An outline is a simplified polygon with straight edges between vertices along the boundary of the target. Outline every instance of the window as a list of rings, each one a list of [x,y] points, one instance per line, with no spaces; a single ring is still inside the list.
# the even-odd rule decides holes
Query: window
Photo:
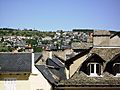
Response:
[[[116,74],[117,77],[119,75],[120,77],[120,63],[116,63],[112,66],[114,66],[114,71]]]
[[[91,73],[94,73],[95,69],[94,71],[94,64],[91,64],[90,67],[91,71],[90,69]]]
[[[101,65],[97,63],[90,63],[90,76],[97,76],[101,74]]]
[[[16,78],[5,78],[4,81],[4,90],[16,90],[16,82],[15,84]]]

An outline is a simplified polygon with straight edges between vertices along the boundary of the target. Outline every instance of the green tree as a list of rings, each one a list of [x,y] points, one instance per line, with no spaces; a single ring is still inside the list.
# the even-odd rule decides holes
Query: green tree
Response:
[[[33,47],[34,52],[42,52],[44,50],[40,47]]]
[[[4,42],[4,38],[2,36],[1,42]]]

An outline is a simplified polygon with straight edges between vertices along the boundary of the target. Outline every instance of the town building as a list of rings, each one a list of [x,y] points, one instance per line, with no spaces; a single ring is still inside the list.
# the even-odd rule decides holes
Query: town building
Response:
[[[71,58],[66,61],[65,63],[67,70],[67,80],[61,80],[55,88],[55,90],[71,90],[75,89],[80,90],[99,90],[97,89],[102,90],[106,89],[109,90],[119,90],[120,88],[120,45],[118,41],[119,41],[120,37],[119,38],[120,33],[118,32],[111,34],[110,31],[100,30],[99,31],[95,30],[94,32],[93,39],[93,47],[90,48],[83,51]]]
[[[37,61],[35,60],[40,58],[39,57],[40,56],[42,55],[36,56],[38,58],[35,57],[34,53],[0,53],[0,90],[51,90],[52,88],[52,87],[51,83],[46,80],[46,79],[39,70],[39,69],[37,66],[36,67],[34,62]]]
[[[33,53],[32,47],[26,48],[31,51],[24,53],[26,52],[15,52],[7,53],[9,52],[0,53],[0,90],[91,90],[89,89],[97,90],[101,90],[105,89],[110,90],[119,90],[120,88],[120,32],[114,32],[103,30],[94,30],[93,35],[91,31],[90,34],[91,39],[93,39],[93,43],[89,42],[86,42],[87,40],[80,42],[72,42],[71,45],[72,48],[60,49],[59,50],[53,49],[46,49],[48,50],[41,52],[43,53]],[[84,34],[82,35],[87,37],[87,33],[78,33],[74,32],[74,37]],[[66,36],[64,36],[69,38],[69,34],[68,36],[66,32]],[[62,33],[61,31],[60,36]]]

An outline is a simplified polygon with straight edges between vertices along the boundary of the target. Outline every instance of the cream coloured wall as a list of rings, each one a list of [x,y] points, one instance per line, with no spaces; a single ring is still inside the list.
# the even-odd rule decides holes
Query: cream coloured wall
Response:
[[[73,63],[70,67],[70,73],[69,71],[70,74],[70,78],[72,76],[82,63],[87,59],[87,55],[82,56],[84,57],[79,58],[73,62]]]
[[[99,45],[108,46],[109,44],[109,39],[111,38],[107,37],[93,37],[93,45],[96,46],[101,46]],[[105,44],[102,43],[103,41],[104,43]]]
[[[30,87],[30,81],[28,80],[17,80],[15,81],[16,85],[16,90],[31,90]]]
[[[111,38],[109,42],[110,42],[110,46],[120,46],[120,38],[117,36],[113,36],[115,37]]]
[[[4,90],[4,82],[0,80],[0,90]]]
[[[37,75],[35,74],[30,75],[29,79],[30,83],[30,85],[31,89],[29,90],[36,90],[38,89],[41,90],[39,89],[44,90],[51,90],[52,88],[51,84],[47,81],[41,73],[41,71],[40,73],[36,67],[36,71],[38,71],[38,74]]]
[[[36,74],[32,74],[30,75],[28,80],[18,80],[15,81],[16,86],[16,90],[51,90],[52,88],[51,84],[47,81],[38,69],[36,68],[35,72],[36,70]],[[19,78],[17,76],[19,76],[20,79],[22,78],[23,79],[26,77],[23,75],[19,75],[15,76],[17,75],[9,75],[5,76],[7,75],[3,75],[1,76],[0,75],[0,79],[1,77],[3,78],[3,77],[8,78],[6,77],[11,78],[17,78],[15,79]],[[0,90],[4,90],[4,79],[1,79],[3,80],[0,80]]]

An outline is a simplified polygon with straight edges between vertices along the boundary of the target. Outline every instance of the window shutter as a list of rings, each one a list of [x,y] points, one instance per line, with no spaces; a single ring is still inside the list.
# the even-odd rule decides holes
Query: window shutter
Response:
[[[89,76],[90,74],[90,63],[87,68],[87,72]]]
[[[101,65],[100,64],[96,64],[96,73],[99,75],[101,75]]]

